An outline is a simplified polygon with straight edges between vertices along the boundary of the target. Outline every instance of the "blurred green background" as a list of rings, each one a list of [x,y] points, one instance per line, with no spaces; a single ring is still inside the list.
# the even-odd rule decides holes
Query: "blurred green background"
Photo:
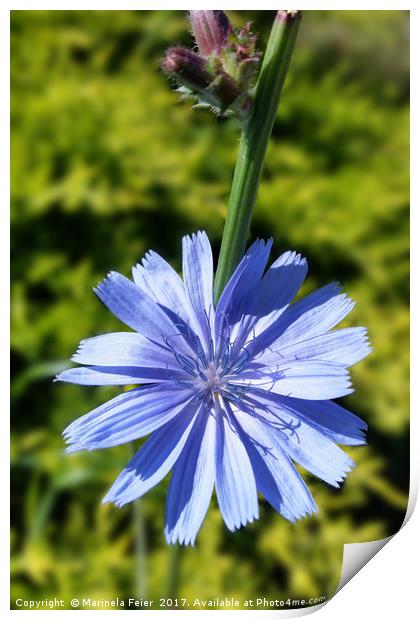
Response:
[[[12,304],[13,417],[12,422],[12,599],[85,596],[111,598],[147,594],[155,599],[166,594],[169,553],[163,537],[165,482],[148,493],[134,515],[132,505],[120,510],[100,504],[104,493],[130,457],[132,445],[66,457],[61,432],[69,422],[119,392],[119,388],[90,388],[51,383],[51,376],[67,363],[81,338],[120,329],[120,325],[95,297],[91,289],[111,268],[126,274],[148,248],[154,248],[179,269],[181,235],[205,228],[215,249],[219,248],[239,134],[234,121],[217,120],[205,111],[192,112],[188,103],[180,103],[158,68],[163,51],[173,43],[192,44],[183,11],[13,11],[11,21],[12,97],[12,235],[13,261]],[[262,501],[260,521],[232,535],[223,525],[217,507],[213,503],[194,548],[185,549],[179,571],[179,596],[300,597],[331,595],[339,581],[343,543],[375,540],[397,531],[405,512],[408,481],[408,213],[409,204],[408,13],[401,11],[320,11],[305,14],[269,150],[250,235],[275,238],[275,255],[290,247],[306,254],[311,269],[304,292],[338,279],[358,303],[347,324],[368,326],[375,352],[352,371],[357,392],[342,402],[369,422],[368,446],[347,450],[358,464],[339,492],[306,475],[320,514],[291,526]],[[273,15],[272,11],[228,13],[236,26],[251,18],[263,49]],[[148,553],[146,563],[137,565],[132,523],[144,528]]]

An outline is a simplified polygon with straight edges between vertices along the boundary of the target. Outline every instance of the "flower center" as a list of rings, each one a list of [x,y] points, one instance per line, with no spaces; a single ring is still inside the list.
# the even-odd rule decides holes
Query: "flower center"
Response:
[[[206,402],[211,406],[213,400],[220,397],[226,398],[232,402],[237,403],[243,399],[246,388],[242,385],[237,385],[231,381],[234,375],[239,374],[249,362],[250,356],[248,351],[244,346],[235,352],[232,342],[227,338],[222,338],[222,344],[216,354],[213,347],[213,341],[211,350],[207,355],[197,337],[188,330],[183,334],[194,352],[192,355],[182,353],[174,347],[168,339],[164,341],[173,354],[181,369],[189,376],[184,379],[175,379],[176,383],[187,387],[191,387],[197,391],[196,397]]]
[[[202,380],[206,388],[211,391],[219,391],[222,387],[224,382],[222,376],[220,375],[218,365],[214,364],[208,367],[203,374],[206,376],[206,381]]]

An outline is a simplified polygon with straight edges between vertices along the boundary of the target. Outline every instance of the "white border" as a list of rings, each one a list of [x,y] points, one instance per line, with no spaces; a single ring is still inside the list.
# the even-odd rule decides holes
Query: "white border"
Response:
[[[126,0],[119,5],[114,1],[108,0],[84,2],[77,0],[70,2],[65,2],[61,0],[43,2],[25,1],[17,0],[13,3],[9,3],[9,10],[101,10],[188,10],[193,8],[208,9],[211,3],[197,0],[193,2],[177,2],[173,1],[151,4],[141,2],[133,0]],[[349,2],[328,1],[316,2],[304,0],[299,2],[293,1],[285,4],[290,9],[313,10],[409,10],[415,6],[414,2],[405,1],[400,3],[388,0],[381,2],[374,0],[364,2],[360,0]],[[223,10],[252,10],[257,3],[230,1],[223,3]],[[279,8],[278,3],[272,2],[258,2],[257,10],[275,10]]]
[[[351,580],[351,587],[346,587],[319,611],[320,618],[335,620],[338,616],[343,620],[353,620],[355,612],[362,612],[364,616],[382,614],[411,618],[413,610],[417,608],[418,568],[414,571],[419,537],[420,514],[418,509],[401,532],[393,538],[389,545]],[[0,39],[3,48],[0,60],[0,76],[2,87],[2,124],[5,130],[1,146],[1,189],[4,197],[0,229],[0,250],[2,254],[0,278],[1,308],[9,308],[9,262],[10,248],[8,228],[9,218],[7,206],[9,202],[10,190],[9,156],[10,148],[9,125],[10,112],[9,107],[9,10],[63,10],[67,9],[78,10],[167,9],[184,10],[195,8],[209,8],[209,3],[196,1],[185,4],[181,2],[156,3],[152,6],[143,6],[141,2],[128,0],[120,4],[106,0],[99,2],[64,2],[56,0],[52,2],[16,2],[2,7],[0,11]],[[334,10],[411,10],[412,32],[412,59],[419,59],[419,18],[414,2],[332,2],[315,3],[303,0],[299,2],[289,2],[288,8]],[[45,611],[9,611],[9,568],[7,552],[3,552],[1,561],[0,606],[4,618],[19,614],[29,614],[35,618],[45,618]],[[418,172],[411,175],[413,204],[412,215],[412,273],[418,275],[419,257]],[[9,357],[8,353],[9,331],[4,312],[0,326],[1,350],[0,365],[3,402],[9,402]],[[410,503],[415,502],[418,486],[419,458],[418,453],[418,418],[411,416],[411,472]],[[212,611],[221,618],[233,613],[238,617],[280,617],[302,615],[310,610],[256,612],[238,611]],[[1,451],[1,464],[4,469],[3,482],[4,495],[9,496],[9,453],[7,444]],[[420,110],[418,72],[416,64],[412,69],[412,110]],[[9,549],[9,521],[6,511],[1,511],[2,550]],[[412,156],[411,171],[419,171],[418,137],[412,142]],[[412,308],[418,311],[418,277],[412,276]],[[141,611],[142,617],[165,618],[172,617],[172,611]],[[243,10],[252,8],[249,2],[225,2],[223,8]],[[4,411],[1,420],[3,438],[10,436],[8,418]],[[413,382],[412,391],[413,402],[419,406],[419,381]],[[412,134],[420,136],[418,115],[412,114]],[[100,616],[103,611],[88,611],[80,610],[77,618]],[[279,7],[272,2],[258,3],[258,10],[275,10]],[[413,320],[412,329],[412,344],[420,341],[420,331]],[[187,618],[209,617],[208,612],[191,611]],[[54,619],[73,612],[54,610]],[[124,618],[125,611],[115,611],[112,618]],[[414,376],[419,376],[415,358],[413,354]]]

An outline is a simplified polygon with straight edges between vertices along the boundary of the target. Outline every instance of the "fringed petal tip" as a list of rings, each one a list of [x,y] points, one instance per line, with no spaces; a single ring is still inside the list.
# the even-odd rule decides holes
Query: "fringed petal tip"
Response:
[[[360,434],[359,443],[353,444],[357,446],[357,445],[361,446],[363,445],[367,445],[367,438],[368,430],[368,426],[369,425],[365,424],[365,427],[360,429]]]
[[[174,544],[178,544],[181,546],[195,546],[196,542],[197,534],[193,535],[190,535],[186,532],[169,531],[169,529],[165,527],[165,538],[168,545]],[[253,517],[246,519],[239,523],[231,524],[225,524],[229,531],[234,532],[259,519],[258,511]]]
[[[347,456],[347,461],[342,470],[334,482],[332,480],[326,483],[335,488],[340,488],[340,487],[344,482],[348,475],[355,466],[356,465],[354,461],[348,457]]]
[[[68,454],[72,454],[78,452],[85,451],[83,450],[90,451],[90,450],[87,446],[83,446],[78,444],[73,444],[71,445],[66,446],[65,451]]]
[[[195,548],[196,544],[197,532],[193,535],[189,535],[186,533],[172,531],[172,532],[165,528],[165,540],[168,545],[191,546]]]
[[[119,509],[123,508],[123,507],[129,503],[135,500],[127,500],[119,499],[112,493],[108,492],[104,497],[101,502],[102,506],[103,505],[111,504]]]
[[[247,517],[237,521],[229,523],[224,522],[229,531],[233,532],[238,530],[247,525],[259,520],[259,513],[258,508],[257,511],[252,515],[253,516],[249,515]]]
[[[77,372],[79,367],[74,367],[72,368],[68,368],[64,370],[63,370],[59,373],[53,378],[53,382],[57,382],[74,383],[73,378],[73,374],[75,370]]]
[[[266,247],[270,251],[273,245],[274,241],[273,237],[267,238],[269,239],[264,239],[257,237],[250,247],[249,246],[245,253],[245,257],[249,255],[250,254],[254,253],[257,248],[265,249]]]
[[[65,435],[63,431],[63,437],[66,444],[65,451],[68,454],[72,454],[78,452],[86,451],[89,452],[94,450],[99,447],[93,443],[85,443],[78,438],[76,434],[73,435],[69,433]]]
[[[76,379],[80,369],[81,368],[77,366],[75,367],[64,370],[59,373],[54,377],[53,382],[59,382],[75,384],[80,383]]]
[[[139,498],[141,495],[134,497],[128,497],[124,489],[120,488],[117,483],[119,479],[117,479],[111,486],[101,501],[102,505],[111,504],[117,508],[120,509],[126,505]]]
[[[115,280],[116,276],[122,275],[117,272],[111,270],[107,273],[105,277],[100,280],[97,285],[92,288],[93,292],[99,296],[99,294],[103,289],[105,287],[113,280]]]
[[[282,516],[287,519],[290,523],[294,524],[298,521],[300,521],[304,519],[309,518],[318,513],[318,508],[314,501],[313,504],[309,507],[304,512],[289,516],[283,515]]]
[[[344,442],[343,440],[337,439],[336,442],[339,445],[359,446],[363,446],[367,444],[367,424],[365,428],[360,428],[357,433],[354,434],[350,441]]]
[[[288,263],[288,264],[292,264],[297,266],[299,265],[303,266],[307,266],[307,261],[306,257],[302,255],[302,254],[295,251],[290,250],[289,253],[290,253],[290,257]]]

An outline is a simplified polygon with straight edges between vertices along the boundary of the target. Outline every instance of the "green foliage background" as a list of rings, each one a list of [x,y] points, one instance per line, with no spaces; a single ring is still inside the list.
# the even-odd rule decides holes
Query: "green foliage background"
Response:
[[[179,268],[181,236],[201,228],[207,229],[215,248],[219,248],[239,131],[233,121],[217,120],[205,112],[192,112],[187,103],[180,103],[159,70],[159,59],[169,44],[191,42],[183,12],[13,11],[11,23],[12,81],[12,220],[13,273],[12,292],[13,429],[12,436],[12,597],[123,597],[146,593],[155,599],[165,594],[170,553],[163,539],[165,483],[152,490],[140,504],[148,551],[146,565],[136,566],[132,505],[120,510],[100,504],[102,496],[131,455],[131,445],[66,457],[60,432],[72,420],[117,393],[118,389],[81,387],[53,384],[50,377],[64,366],[81,338],[119,329],[117,322],[90,291],[111,268],[126,274],[148,248],[154,248]],[[409,203],[408,13],[400,11],[306,12],[269,150],[252,226],[252,236],[275,237],[275,254],[293,247],[308,256],[310,271],[305,292],[337,279],[358,303],[348,323],[368,326],[375,352],[352,371],[357,392],[343,402],[369,422],[369,446],[347,450],[359,464],[338,492],[307,475],[320,515],[291,526],[261,501],[261,520],[232,535],[224,527],[213,503],[195,547],[186,549],[178,572],[180,596],[307,597],[332,594],[340,576],[343,543],[369,541],[396,532],[404,517],[408,479],[408,210]],[[236,25],[251,17],[264,45],[273,13],[229,13]]]

